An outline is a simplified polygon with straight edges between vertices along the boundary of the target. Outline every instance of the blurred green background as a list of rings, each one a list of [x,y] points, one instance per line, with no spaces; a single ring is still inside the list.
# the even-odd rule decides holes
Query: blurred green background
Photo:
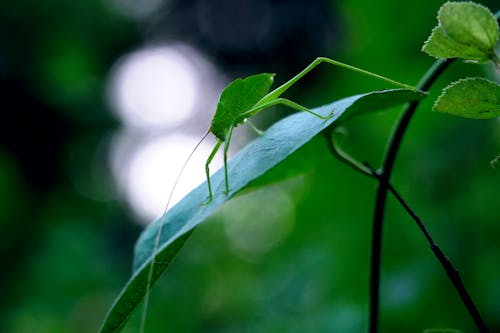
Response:
[[[137,208],[137,188],[126,184],[133,160],[125,157],[160,135],[188,132],[199,137],[208,124],[219,89],[231,79],[257,72],[276,72],[278,81],[287,79],[319,55],[328,56],[414,85],[434,60],[419,51],[435,23],[440,1],[404,1],[178,0],[93,0],[79,1],[57,0],[35,1],[19,0],[3,2],[0,12],[0,88],[2,116],[0,136],[0,244],[1,332],[96,332],[111,303],[130,276],[134,243],[152,211]],[[265,180],[270,185],[246,190],[195,232],[152,293],[146,332],[364,332],[367,326],[369,254],[375,183],[351,170],[329,155],[324,138],[320,136],[271,172]],[[498,120],[482,121],[464,120],[430,112],[430,102],[447,82],[467,75],[495,77],[491,67],[455,63],[442,78],[411,123],[395,168],[393,182],[427,224],[434,237],[460,270],[465,283],[493,332],[500,332],[500,198],[498,194],[500,175],[489,163],[500,151],[500,125]],[[477,331],[418,229],[393,199],[389,197],[384,237],[381,318],[381,332],[420,332],[432,328],[455,328],[467,333]],[[134,86],[129,90],[119,89],[120,67],[134,56],[150,49],[165,51],[176,48],[177,61],[194,61],[199,94],[190,107],[199,113],[186,118],[179,114],[187,95],[178,94],[176,122],[164,116],[159,125],[154,118],[142,117]],[[305,105],[316,106],[346,96],[386,87],[373,79],[325,65],[290,91],[290,96]],[[398,109],[362,117],[348,124],[347,150],[377,166]],[[119,102],[130,95],[139,115],[125,117]],[[263,127],[289,112],[276,109],[257,119]],[[144,91],[160,90],[168,100],[165,109],[174,102],[161,85],[150,85]],[[137,314],[123,331],[137,333],[139,323]],[[181,83],[173,64],[165,72]],[[496,12],[498,1],[482,1]],[[156,200],[164,203],[170,188],[162,188],[163,196]],[[184,155],[173,155],[168,158],[179,161]]]

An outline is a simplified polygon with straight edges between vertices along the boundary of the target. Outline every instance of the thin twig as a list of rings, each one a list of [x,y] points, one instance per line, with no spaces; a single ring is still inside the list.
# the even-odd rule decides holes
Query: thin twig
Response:
[[[423,222],[420,218],[409,206],[406,202],[391,184],[387,184],[390,191],[416,223],[426,238],[433,252],[441,264],[454,287],[471,316],[480,332],[485,333],[490,332],[486,324],[473,301],[462,280],[458,271],[454,266],[449,259],[435,242],[426,228]]]
[[[392,184],[387,182],[386,186],[410,216],[415,222],[427,240],[432,251],[441,264],[449,279],[452,283],[474,321],[480,332],[489,332],[487,327],[464,284],[458,271],[433,239],[420,217],[415,212],[402,197]],[[327,142],[331,153],[343,162],[355,170],[363,174],[382,182],[381,174],[369,165],[361,163],[346,152],[335,142],[333,134],[328,132]]]
[[[370,168],[365,165],[354,158],[342,149],[338,143],[335,138],[335,134],[336,128],[332,128],[326,132],[326,136],[327,142],[330,152],[342,162],[343,162],[352,168],[352,169],[370,177],[374,177]]]

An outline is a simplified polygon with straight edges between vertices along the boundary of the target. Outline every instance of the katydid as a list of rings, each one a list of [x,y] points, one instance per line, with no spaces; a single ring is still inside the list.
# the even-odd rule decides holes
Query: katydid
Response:
[[[209,204],[213,197],[209,166],[220,147],[224,142],[223,154],[224,162],[225,194],[229,194],[229,182],[227,166],[227,154],[234,128],[241,124],[246,123],[259,132],[247,119],[267,108],[277,105],[283,105],[299,111],[307,112],[314,116],[324,120],[331,118],[334,114],[334,110],[327,116],[320,115],[303,106],[280,96],[300,79],[317,66],[323,62],[365,74],[411,91],[419,91],[415,87],[392,80],[383,76],[324,57],[318,57],[294,77],[272,91],[269,91],[274,80],[274,74],[262,73],[235,80],[225,87],[220,96],[216,111],[209,129],[197,144],[186,160],[173,186],[165,208],[166,212],[177,184],[184,169],[191,157],[205,138],[211,133],[218,139],[206,162],[205,169],[208,187],[208,201],[204,204]],[[151,263],[148,275],[140,332],[144,332],[149,292],[151,284],[156,251],[159,247],[163,224],[161,223],[156,234]]]
[[[334,109],[327,117],[318,114],[305,107],[285,98],[279,97],[299,80],[318,65],[324,62],[369,75],[409,90],[417,91],[417,88],[390,79],[365,70],[354,67],[325,57],[318,57],[304,69],[288,81],[277,88],[269,92],[269,90],[274,80],[274,74],[263,73],[254,75],[241,79],[237,79],[229,84],[222,92],[209,130],[202,140],[211,132],[215,135],[218,140],[206,162],[205,168],[208,186],[209,198],[207,203],[211,203],[213,196],[209,170],[209,166],[223,142],[224,144],[224,160],[225,194],[229,194],[229,182],[227,168],[227,154],[233,130],[236,127],[240,124],[246,122],[248,118],[267,108],[280,104],[299,111],[307,112],[321,119],[326,120],[333,116]],[[255,128],[249,121],[248,123],[254,130]]]

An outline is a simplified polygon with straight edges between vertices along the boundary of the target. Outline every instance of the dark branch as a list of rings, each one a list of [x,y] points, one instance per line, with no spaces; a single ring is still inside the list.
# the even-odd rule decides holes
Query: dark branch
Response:
[[[458,271],[433,239],[420,217],[410,207],[390,182],[386,184],[388,189],[415,222],[427,240],[432,251],[439,261],[456,290],[480,331],[481,332],[489,332],[487,327],[471,297],[464,285]],[[381,174],[369,165],[367,163],[363,164],[358,161],[347,153],[335,142],[332,134],[328,133],[327,141],[330,152],[340,160],[355,170],[372,178],[377,179],[382,183]]]

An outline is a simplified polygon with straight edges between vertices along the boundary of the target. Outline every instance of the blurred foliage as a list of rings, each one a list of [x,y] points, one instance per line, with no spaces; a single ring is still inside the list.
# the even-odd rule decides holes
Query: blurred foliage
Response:
[[[441,1],[400,2],[395,0],[313,1],[253,1],[270,13],[255,11],[251,1],[195,0],[167,1],[151,16],[129,17],[111,6],[112,1],[22,0],[3,2],[0,17],[0,90],[3,116],[0,134],[0,225],[1,303],[0,332],[96,332],[111,302],[130,274],[133,245],[141,229],[109,180],[106,145],[110,135],[119,125],[106,107],[105,89],[108,72],[121,55],[147,42],[185,40],[200,49],[229,76],[275,70],[282,79],[290,77],[317,55],[326,55],[410,84],[416,82],[433,60],[419,51],[434,24]],[[256,228],[277,241],[256,251],[232,237],[234,230],[222,214],[198,228],[154,291],[149,309],[148,332],[304,332],[360,332],[366,329],[370,237],[375,183],[344,166],[329,155],[323,137],[319,137],[276,169],[273,185],[255,191],[265,191],[275,215],[274,228],[256,224]],[[472,121],[430,112],[432,100],[440,93],[436,88],[417,114],[405,138],[392,180],[427,224],[432,234],[462,273],[464,281],[493,332],[500,331],[499,242],[499,173],[488,164],[500,151],[499,121]],[[384,238],[381,332],[420,332],[427,328],[452,327],[468,333],[476,329],[418,230],[394,200],[389,199]],[[314,106],[348,95],[380,88],[380,83],[343,70],[323,67],[292,92],[304,104]],[[377,166],[397,109],[350,121],[347,150]],[[242,42],[244,34],[236,45],[209,27],[229,30],[234,21],[247,23],[249,32],[259,28],[259,19],[272,23],[257,48]],[[466,74],[489,75],[491,68],[456,63],[440,81],[440,87]],[[252,218],[240,223],[236,233],[252,233]],[[134,317],[124,332],[137,332],[138,320]],[[233,204],[251,205],[252,195],[243,196]],[[481,2],[495,11],[496,1]]]

